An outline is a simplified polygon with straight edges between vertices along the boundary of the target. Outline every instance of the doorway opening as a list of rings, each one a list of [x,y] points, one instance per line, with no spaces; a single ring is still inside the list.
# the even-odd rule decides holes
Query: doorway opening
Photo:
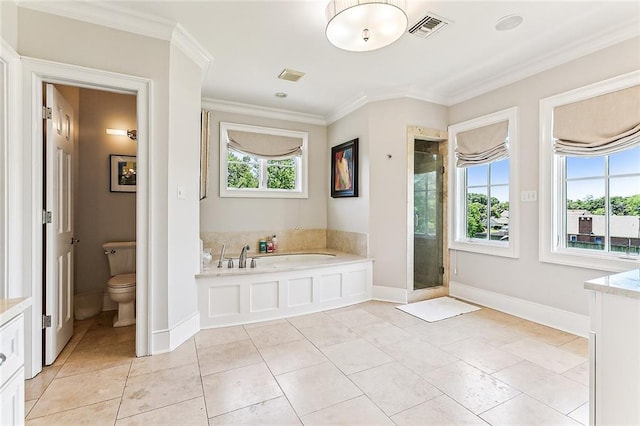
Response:
[[[74,320],[84,320],[96,316],[102,311],[111,311],[111,317],[124,304],[114,301],[130,294],[130,306],[135,302],[135,278],[124,288],[123,283],[107,288],[107,282],[111,276],[108,259],[102,245],[108,243],[136,241],[136,140],[126,135],[126,130],[137,129],[136,95],[66,85],[45,83],[43,89],[43,102],[48,114],[43,127],[43,148],[44,204],[46,212],[51,212],[51,222],[43,225],[44,270],[43,283],[43,311],[51,320],[51,326],[43,329],[43,365],[51,365],[67,345],[71,351],[80,336],[72,340],[74,333]],[[119,265],[121,271],[135,274],[135,255],[128,257],[128,265]],[[124,135],[114,135],[114,130],[123,130]],[[127,325],[135,321],[132,316]],[[132,329],[128,335],[136,336]],[[119,166],[124,162],[126,170]],[[116,297],[110,294],[115,291]]]

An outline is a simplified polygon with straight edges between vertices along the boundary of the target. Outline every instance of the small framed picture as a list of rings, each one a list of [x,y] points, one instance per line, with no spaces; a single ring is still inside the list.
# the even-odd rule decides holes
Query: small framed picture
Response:
[[[117,155],[112,154],[110,157],[110,192],[136,192],[136,182],[137,164],[135,156]]]
[[[358,138],[352,140],[336,146],[332,147],[331,152],[331,197],[335,198],[342,197],[358,197]]]

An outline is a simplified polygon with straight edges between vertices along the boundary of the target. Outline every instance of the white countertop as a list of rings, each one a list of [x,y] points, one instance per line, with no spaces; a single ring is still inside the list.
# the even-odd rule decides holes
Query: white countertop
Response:
[[[586,289],[608,293],[627,297],[640,299],[640,269],[634,269],[634,270],[602,277],[587,281],[584,284],[584,288]]]
[[[0,324],[4,324],[17,315],[22,312],[33,303],[31,298],[15,298],[13,299],[0,299]]]

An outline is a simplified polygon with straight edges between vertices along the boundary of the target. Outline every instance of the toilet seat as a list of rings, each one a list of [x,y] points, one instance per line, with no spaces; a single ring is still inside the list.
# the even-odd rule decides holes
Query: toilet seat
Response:
[[[123,274],[117,275],[109,279],[107,283],[108,287],[115,289],[123,289],[133,287],[135,287],[136,283],[136,273],[130,273],[128,274]]]

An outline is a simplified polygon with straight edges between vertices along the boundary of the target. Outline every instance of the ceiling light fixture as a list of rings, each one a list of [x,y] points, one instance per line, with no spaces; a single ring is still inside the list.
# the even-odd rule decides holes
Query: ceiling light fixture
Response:
[[[331,0],[326,9],[326,15],[328,22],[326,29],[326,35],[329,41],[337,47],[345,50],[358,52],[375,50],[390,45],[401,37],[407,28],[408,20],[404,10],[406,2],[405,0]]]
[[[498,31],[507,31],[512,30],[519,26],[523,21],[523,17],[518,15],[508,15],[499,19],[494,27]]]

